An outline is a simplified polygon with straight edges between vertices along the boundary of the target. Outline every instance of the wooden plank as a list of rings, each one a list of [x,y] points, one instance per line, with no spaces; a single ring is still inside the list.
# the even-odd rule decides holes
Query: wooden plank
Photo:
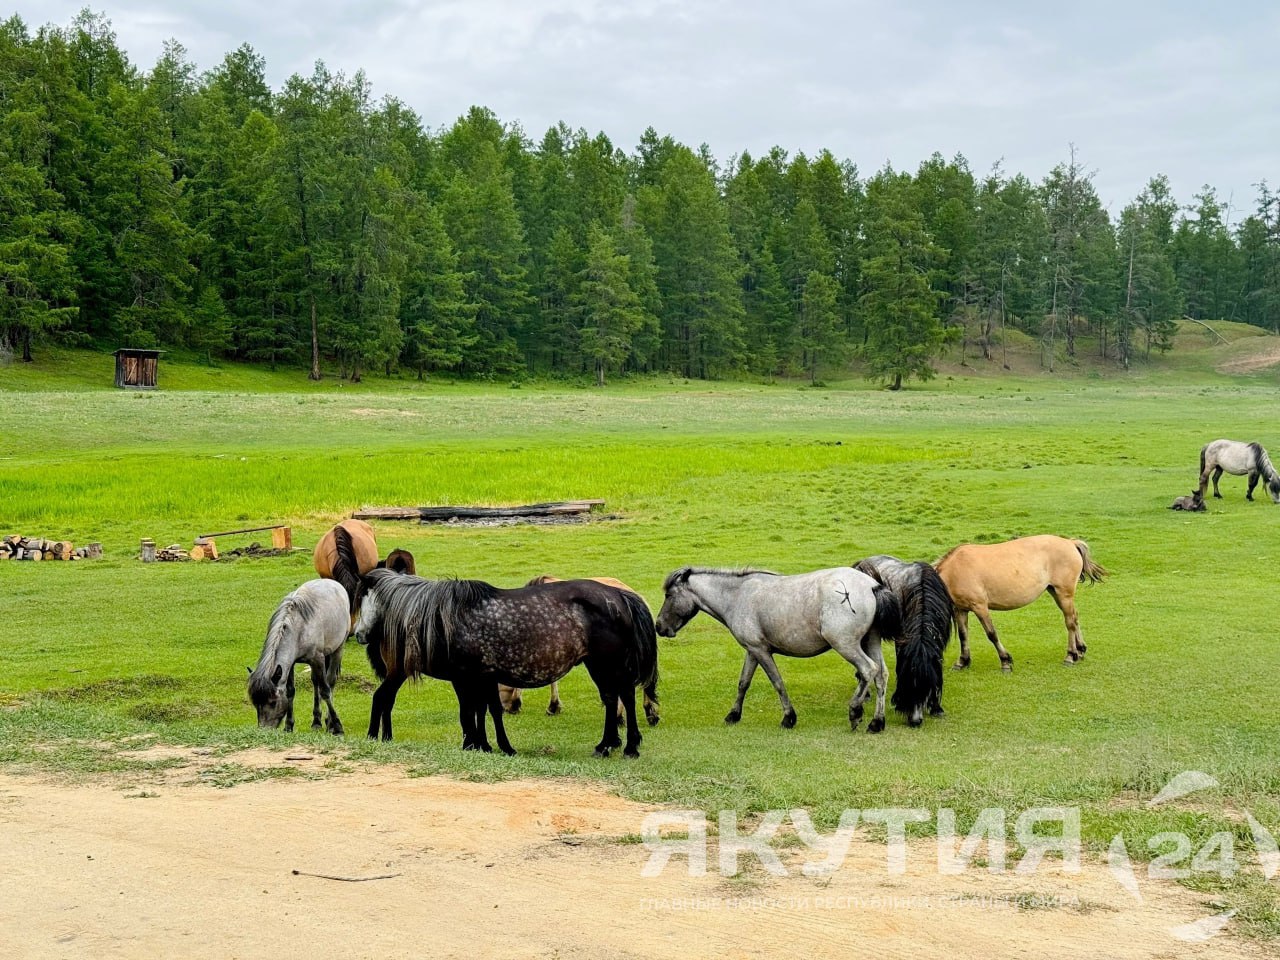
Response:
[[[281,525],[274,525],[213,533],[202,534],[198,535],[198,539],[203,539],[212,538],[272,530],[283,529],[288,529],[287,525],[279,524]]]
[[[527,517],[569,515],[586,513],[595,507],[603,505],[605,501],[600,499],[551,502],[505,507],[443,506],[401,507],[365,507],[353,514],[354,519],[417,519],[421,521],[436,521],[452,519],[474,519],[508,517]]]
[[[273,549],[284,550],[292,550],[292,543],[291,528],[288,526],[283,526],[272,529],[272,545]]]

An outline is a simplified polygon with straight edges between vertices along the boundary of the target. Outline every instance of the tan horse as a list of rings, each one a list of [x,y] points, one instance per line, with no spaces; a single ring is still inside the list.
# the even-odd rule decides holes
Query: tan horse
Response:
[[[313,564],[318,575],[323,578],[336,580],[346,588],[350,599],[353,622],[356,611],[355,597],[359,587],[360,578],[374,569],[385,567],[399,573],[416,574],[416,565],[412,553],[402,549],[393,550],[384,561],[380,561],[374,530],[367,522],[357,519],[346,519],[327,531],[316,545],[313,555]],[[357,568],[352,572],[349,563],[344,563],[340,558],[335,531],[339,528],[347,532]]]
[[[1083,541],[1041,534],[991,545],[965,544],[954,548],[934,565],[951,595],[954,606],[953,616],[962,649],[953,669],[965,669],[970,663],[967,629],[969,612],[976,614],[999,656],[1004,671],[1012,671],[1012,657],[1000,642],[990,615],[991,610],[1013,610],[1030,604],[1048,590],[1062,612],[1068,636],[1066,663],[1070,665],[1083,658],[1087,649],[1081,635],[1074,597],[1077,583],[1101,581],[1108,572],[1092,560],[1088,545]]]
[[[511,714],[520,712],[522,705],[522,693],[521,689],[499,684],[499,696],[504,711]],[[645,688],[643,703],[647,721],[650,726],[658,725],[660,718],[656,697],[651,695],[650,690]],[[550,700],[546,711],[548,715],[558,715],[562,708],[557,680],[550,685]],[[620,580],[608,577],[596,577],[591,580],[639,596],[638,592]],[[529,581],[528,586],[562,581],[562,579],[549,575],[541,575]],[[619,702],[619,716],[623,716],[623,705]]]

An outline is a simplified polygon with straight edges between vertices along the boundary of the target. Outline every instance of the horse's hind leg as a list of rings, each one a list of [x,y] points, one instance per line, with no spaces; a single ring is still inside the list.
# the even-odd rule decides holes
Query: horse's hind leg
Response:
[[[957,606],[953,612],[953,619],[960,644],[960,654],[952,669],[959,670],[969,667],[971,660],[968,638],[968,610]]]
[[[1078,614],[1074,601],[1074,593],[1069,595],[1051,586],[1049,590],[1063,615],[1067,634],[1067,650],[1065,664],[1072,665],[1083,659],[1086,649],[1080,632]]]
[[[587,658],[586,663],[588,672],[597,687],[600,699],[604,709],[604,726],[602,738],[595,748],[594,755],[598,758],[608,757],[613,748],[623,745],[618,733],[617,705],[622,691],[627,686],[617,675],[618,670],[603,666],[602,662],[594,658]]]
[[[1003,646],[999,638],[989,612],[985,606],[974,609],[974,613],[982,624],[988,638],[994,646],[1001,662],[1001,667],[1004,672],[1012,672],[1013,658]]]
[[[559,692],[558,681],[551,683],[550,692],[550,698],[547,709],[547,715],[555,716],[561,713],[562,707]]]
[[[1214,490],[1214,497],[1218,499],[1222,499],[1222,496],[1219,491],[1218,484],[1219,480],[1223,473],[1223,469],[1220,465],[1213,469],[1212,481]]]
[[[626,745],[624,749],[624,758],[639,758],[639,746],[642,741],[642,736],[638,724],[634,687],[627,685],[622,694],[621,699],[625,709],[627,734]]]
[[[723,720],[727,724],[736,724],[740,720],[745,697],[757,667],[759,663],[749,649],[747,649],[739,681],[737,696],[733,707]]]
[[[328,709],[328,717],[326,728],[333,735],[342,736],[345,732],[337,713],[333,699],[333,693],[340,667],[341,650],[326,656],[325,661],[325,668],[322,674],[323,678],[323,688],[319,692]],[[313,678],[315,673],[313,668]]]

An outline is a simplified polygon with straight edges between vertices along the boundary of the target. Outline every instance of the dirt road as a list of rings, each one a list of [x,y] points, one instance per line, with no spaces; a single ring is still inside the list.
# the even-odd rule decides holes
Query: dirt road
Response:
[[[324,779],[267,779],[224,789],[179,783],[182,773],[141,789],[106,781],[72,784],[0,774],[0,957],[192,957],[241,958],[470,957],[534,958],[839,957],[1060,958],[1262,957],[1262,947],[1223,934],[1198,947],[1176,940],[1169,929],[1213,915],[1204,897],[1173,886],[1145,890],[1142,905],[1123,894],[1103,867],[1088,866],[1078,875],[939,877],[927,853],[909,857],[906,876],[887,875],[883,844],[856,842],[844,867],[830,878],[774,877],[752,870],[747,879],[691,878],[678,860],[654,880],[640,876],[649,851],[635,839],[647,808],[577,782],[527,781],[487,784],[436,778],[410,779],[394,768],[374,768]],[[349,877],[393,876],[354,883],[297,874],[291,871]]]

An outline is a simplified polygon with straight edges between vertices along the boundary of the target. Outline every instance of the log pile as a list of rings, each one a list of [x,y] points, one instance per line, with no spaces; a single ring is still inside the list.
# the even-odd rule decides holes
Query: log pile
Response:
[[[172,544],[163,548],[157,548],[153,539],[145,538],[141,540],[139,559],[145,562],[178,562],[192,559],[189,553],[178,544]]]
[[[0,540],[0,560],[20,560],[31,561],[60,560],[65,561],[100,558],[102,554],[102,547],[100,543],[92,543],[86,546],[77,548],[71,541],[61,540],[49,540],[44,538],[9,535]]]

